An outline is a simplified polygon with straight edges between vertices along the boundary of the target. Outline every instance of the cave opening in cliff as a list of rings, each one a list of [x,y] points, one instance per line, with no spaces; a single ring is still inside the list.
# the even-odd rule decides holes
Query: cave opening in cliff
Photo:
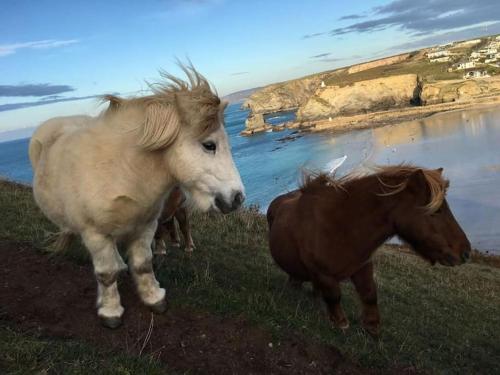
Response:
[[[269,125],[274,126],[283,124],[291,121],[295,121],[296,119],[296,110],[286,110],[288,111],[284,111],[269,113],[264,115],[264,122]]]

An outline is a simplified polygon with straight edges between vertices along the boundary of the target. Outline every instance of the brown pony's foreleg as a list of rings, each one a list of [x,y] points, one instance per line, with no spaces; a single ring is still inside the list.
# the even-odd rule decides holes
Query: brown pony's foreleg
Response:
[[[378,337],[380,325],[380,317],[377,302],[377,293],[376,284],[373,277],[373,263],[369,262],[350,277],[354,285],[363,305],[362,309],[362,323],[367,332]]]
[[[167,233],[167,229],[164,222],[159,221],[158,223],[158,227],[155,233],[154,238],[154,254],[157,254],[162,255],[166,254],[166,247],[165,238]]]
[[[164,225],[169,235],[171,243],[173,247],[180,247],[180,237],[175,224],[174,218],[172,215],[172,217],[165,221]]]
[[[341,292],[340,285],[337,280],[329,276],[323,275],[316,275],[313,281],[314,288],[320,292],[328,308],[330,318],[339,329],[346,330],[349,326],[349,322],[341,305]]]
[[[158,220],[158,228],[155,234],[155,254],[166,254],[166,245],[165,241],[168,232],[172,241],[172,245],[178,247],[180,246],[180,239],[175,225],[174,218],[176,211],[186,199],[182,191],[179,187],[174,187],[164,205],[159,219]]]
[[[190,227],[187,210],[186,208],[181,206],[176,210],[175,217],[177,220],[185,242],[185,252],[192,252],[195,248],[195,246],[191,234]]]

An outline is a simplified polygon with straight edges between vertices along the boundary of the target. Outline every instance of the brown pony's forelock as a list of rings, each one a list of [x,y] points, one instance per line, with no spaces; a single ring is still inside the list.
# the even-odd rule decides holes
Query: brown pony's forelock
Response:
[[[449,185],[449,181],[443,178],[441,174],[438,170],[426,169],[407,164],[399,164],[401,165],[379,166],[375,166],[371,168],[372,173],[367,173],[353,172],[339,178],[329,174],[310,171],[303,171],[302,176],[302,181],[299,188],[303,192],[322,186],[327,186],[346,191],[346,184],[367,176],[373,175],[377,178],[383,190],[388,190],[378,194],[380,196],[389,196],[394,195],[406,189],[409,177],[415,172],[420,169],[423,173],[430,191],[430,199],[429,203],[422,207],[426,213],[431,214],[437,211],[440,207],[445,199],[446,191]],[[396,184],[391,184],[384,181],[384,178],[396,179],[401,178],[401,181]]]
[[[426,169],[407,164],[399,164],[401,165],[385,166],[380,166],[374,167],[378,179],[382,186],[393,190],[386,193],[378,194],[382,196],[387,196],[399,193],[407,187],[409,177],[418,170],[422,171],[426,180],[430,193],[430,198],[429,203],[422,207],[429,215],[435,212],[440,208],[444,201],[447,189],[449,185],[449,181],[443,178],[440,170]],[[404,180],[395,185],[386,184],[383,180],[384,177],[395,178],[400,177]]]

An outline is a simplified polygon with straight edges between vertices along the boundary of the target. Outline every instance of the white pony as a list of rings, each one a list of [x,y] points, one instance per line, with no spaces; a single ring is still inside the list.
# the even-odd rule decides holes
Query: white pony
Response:
[[[91,256],[98,285],[97,309],[104,326],[114,328],[121,324],[123,309],[117,287],[117,275],[126,267],[117,249],[117,244],[123,244],[128,252],[129,266],[142,301],[156,312],[162,312],[166,309],[165,290],[160,288],[153,272],[151,244],[155,233],[158,217],[172,186],[179,185],[188,193],[194,206],[204,211],[212,209],[226,213],[238,208],[244,200],[244,188],[232,158],[227,136],[223,126],[223,113],[225,106],[211,88],[206,79],[191,66],[181,66],[189,79],[184,81],[165,73],[166,83],[153,85],[153,95],[131,99],[106,96],[110,107],[97,117],[79,116],[54,118],[43,123],[35,132],[29,145],[29,154],[34,173],[33,189],[35,200],[46,216],[62,230],[61,245],[65,240],[79,233]]]

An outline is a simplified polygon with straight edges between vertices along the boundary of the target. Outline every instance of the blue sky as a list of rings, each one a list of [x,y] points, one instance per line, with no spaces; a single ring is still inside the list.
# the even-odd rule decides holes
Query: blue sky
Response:
[[[174,58],[184,59],[187,55],[199,70],[208,77],[222,95],[244,89],[297,77],[436,43],[488,33],[500,33],[500,2],[489,0],[464,1],[456,0],[325,1],[315,0],[304,1],[172,0],[116,1],[2,0],[0,4],[0,105],[14,103],[87,96],[106,93],[131,93],[148,88],[144,80],[153,81],[158,78],[157,69],[178,73]]]

